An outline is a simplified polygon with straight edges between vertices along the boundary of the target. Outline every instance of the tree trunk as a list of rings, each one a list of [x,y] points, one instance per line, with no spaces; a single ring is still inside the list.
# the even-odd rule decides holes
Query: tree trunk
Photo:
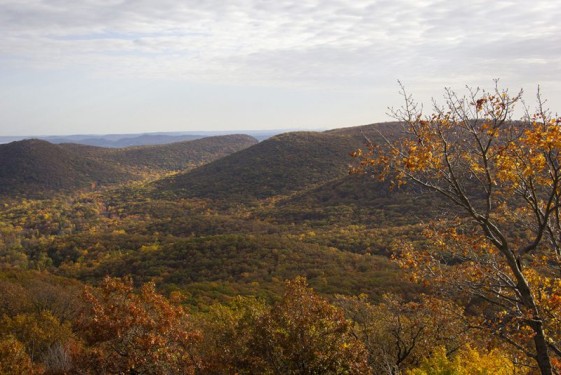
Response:
[[[536,360],[540,369],[541,375],[549,375],[553,374],[552,368],[549,355],[546,339],[544,334],[541,320],[537,320],[539,321],[532,322],[531,326],[535,333],[534,340],[535,347],[536,351]]]
[[[528,323],[534,332],[534,342],[536,353],[535,359],[542,375],[552,375],[553,371],[548,350],[547,342],[543,328],[543,321],[541,318],[529,285],[522,271],[521,262],[510,251],[507,246],[503,246],[500,250],[506,257],[509,265],[517,281],[517,285],[516,288],[520,294],[521,300],[524,306],[530,310],[533,318]]]
[[[547,342],[543,328],[543,322],[540,316],[529,286],[521,271],[518,268],[516,273],[519,281],[517,288],[526,307],[530,308],[533,314],[532,319],[529,323],[529,325],[534,332],[534,342],[536,353],[535,359],[542,375],[551,375],[553,372],[548,349]]]

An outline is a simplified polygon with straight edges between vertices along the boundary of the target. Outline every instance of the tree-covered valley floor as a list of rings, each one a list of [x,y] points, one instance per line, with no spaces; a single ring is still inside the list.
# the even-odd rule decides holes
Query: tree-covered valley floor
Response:
[[[428,245],[425,231],[438,225],[452,208],[441,205],[434,195],[411,188],[391,190],[388,185],[364,176],[347,176],[348,153],[363,136],[362,132],[340,138],[336,131],[327,135],[303,134],[280,136],[213,162],[203,160],[191,174],[176,173],[161,169],[145,170],[124,182],[53,192],[43,197],[32,198],[27,187],[18,196],[4,196],[0,204],[0,373],[95,374],[113,373],[148,374],[316,374],[369,373],[452,374],[529,373],[524,358],[487,335],[469,327],[464,301],[436,298],[428,285],[418,284],[392,258],[405,242],[421,250]],[[261,181],[245,177],[234,181],[234,174],[262,177]],[[251,168],[231,171],[249,160]],[[281,153],[288,143],[288,156]]]

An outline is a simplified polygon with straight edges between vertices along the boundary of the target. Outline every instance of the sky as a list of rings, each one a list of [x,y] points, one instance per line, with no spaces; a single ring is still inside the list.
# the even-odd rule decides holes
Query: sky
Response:
[[[446,86],[463,93],[465,86],[492,88],[496,78],[513,92],[524,88],[527,102],[533,102],[538,84],[552,111],[561,107],[561,4],[553,0],[512,1],[488,0],[295,0],[0,0],[0,136],[127,133],[211,130],[324,129],[388,121],[387,108],[400,106],[398,79],[420,101],[429,104],[432,97],[439,101]]]

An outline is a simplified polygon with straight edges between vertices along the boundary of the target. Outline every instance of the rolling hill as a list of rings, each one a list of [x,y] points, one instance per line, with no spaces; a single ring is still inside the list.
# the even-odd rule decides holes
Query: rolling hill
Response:
[[[30,197],[39,197],[55,191],[68,191],[76,189],[89,187],[92,183],[101,184],[109,184],[123,181],[134,177],[131,174],[122,169],[107,163],[103,163],[83,156],[66,148],[44,141],[32,139],[14,142],[0,146],[0,194],[7,195],[15,195],[24,194]]]
[[[195,197],[215,199],[227,199],[231,201],[249,201],[269,198],[275,196],[285,196],[320,185],[329,181],[340,178],[348,174],[348,167],[350,162],[349,153],[358,148],[364,146],[366,139],[382,141],[381,136],[394,136],[397,128],[394,123],[380,124],[321,132],[292,132],[275,136],[242,151],[220,159],[191,171],[160,181],[156,185],[159,191],[171,193],[183,197]]]
[[[26,140],[0,145],[0,195],[24,195],[30,197],[43,197],[55,192],[67,192],[78,189],[89,188],[94,184],[98,186],[118,183],[141,178],[141,172],[156,172],[188,169],[209,162],[257,143],[254,138],[244,135],[226,135],[164,145],[135,147],[120,149],[113,149],[74,144],[65,144],[57,145],[41,140]]]
[[[155,170],[168,171],[183,170],[204,164],[249,147],[257,143],[256,139],[247,135],[234,134],[234,135],[214,136],[193,140],[160,145],[137,146],[124,148],[105,148],[76,144],[62,144],[61,146],[67,149],[78,152],[91,158],[106,162],[110,162],[123,167],[141,170]]]

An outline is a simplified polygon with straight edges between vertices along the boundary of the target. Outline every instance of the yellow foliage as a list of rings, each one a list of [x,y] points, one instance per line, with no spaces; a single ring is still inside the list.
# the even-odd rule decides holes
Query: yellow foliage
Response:
[[[22,343],[12,336],[9,336],[0,341],[0,374],[10,375],[29,374],[34,373],[32,363],[30,357],[28,356]]]
[[[43,356],[52,347],[57,344],[66,344],[73,336],[71,327],[69,322],[62,322],[49,311],[44,311],[37,314],[19,314],[11,318],[5,315],[1,320],[0,335],[13,336],[24,346],[31,359],[35,361]]]
[[[406,372],[407,375],[501,375],[526,374],[522,370],[516,369],[513,363],[506,354],[498,349],[494,349],[487,353],[482,353],[475,349],[468,346],[452,357],[446,356],[446,351],[444,347],[440,347],[436,349],[431,357],[424,359],[419,367]]]

